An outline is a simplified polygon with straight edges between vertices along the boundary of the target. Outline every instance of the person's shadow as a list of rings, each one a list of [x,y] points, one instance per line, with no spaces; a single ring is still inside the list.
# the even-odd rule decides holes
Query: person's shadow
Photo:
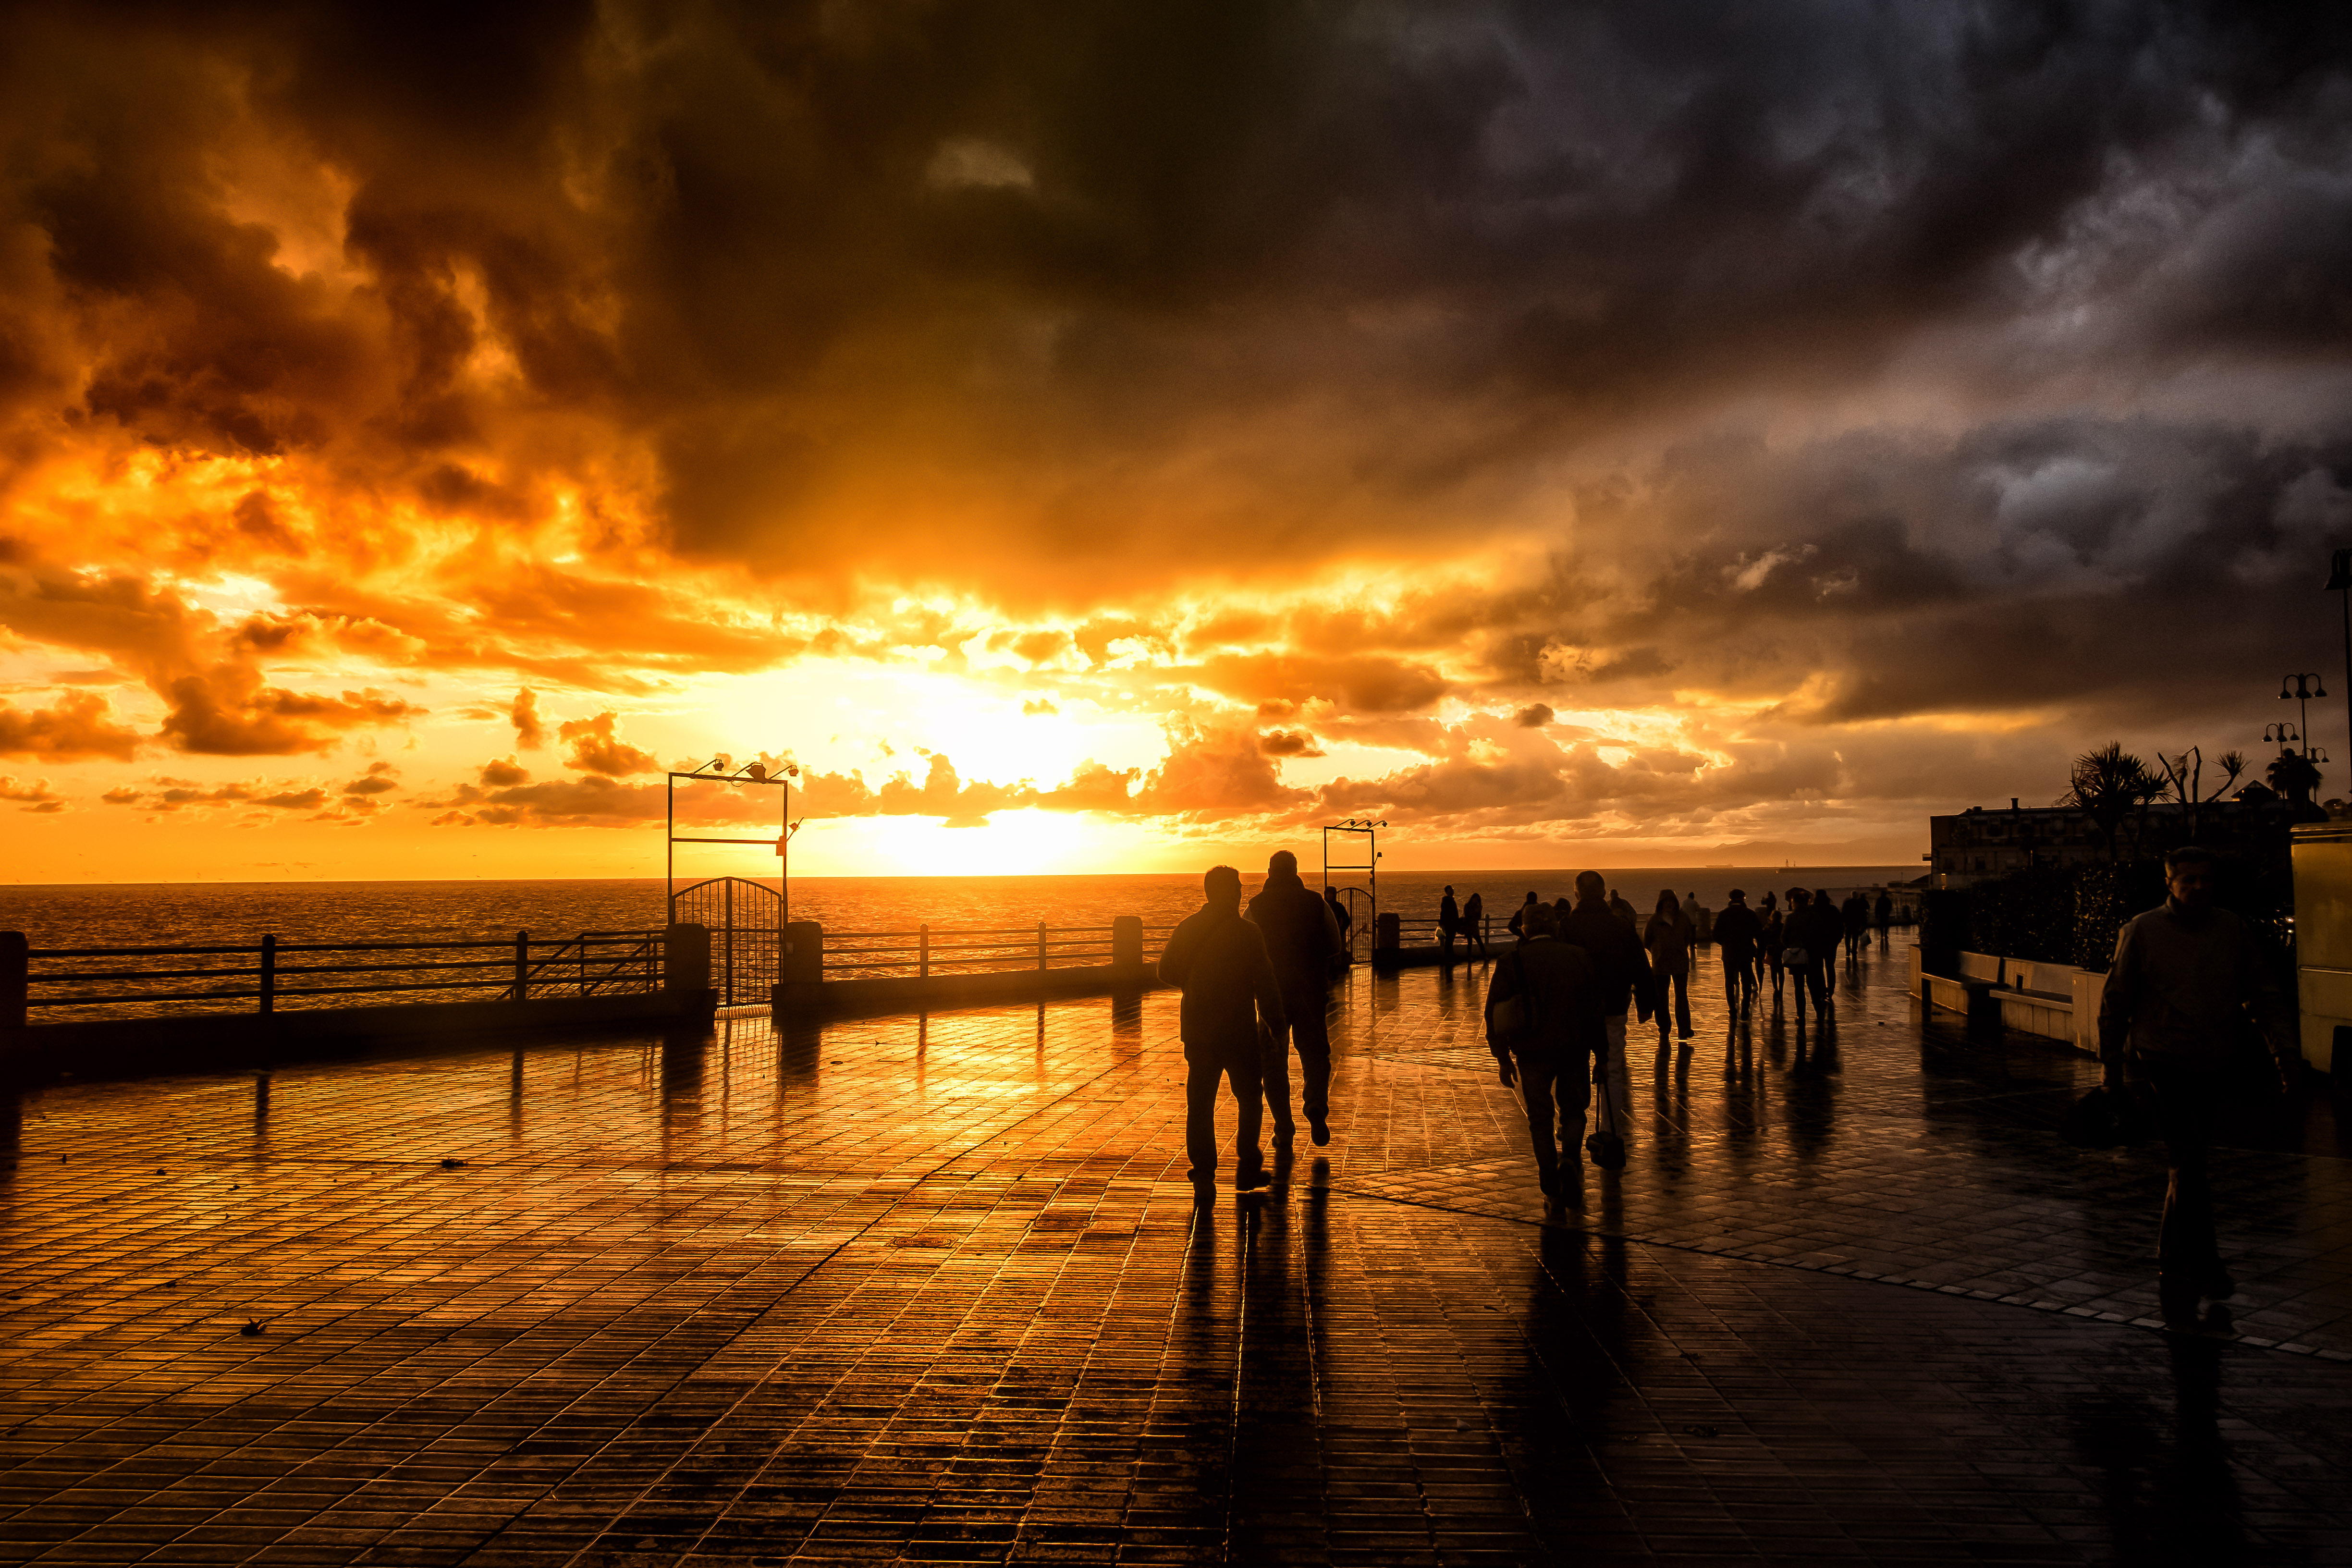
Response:
[[[2175,1333],[2164,1336],[2175,1388],[2169,1434],[2156,1397],[2120,1390],[2121,1380],[2077,1403],[2071,1423],[2074,1446],[2090,1470],[2107,1521],[2110,1547],[2116,1561],[2138,1563],[2232,1564],[2248,1561],[2242,1506],[2220,1426],[2221,1360],[2225,1342],[2205,1335]]]

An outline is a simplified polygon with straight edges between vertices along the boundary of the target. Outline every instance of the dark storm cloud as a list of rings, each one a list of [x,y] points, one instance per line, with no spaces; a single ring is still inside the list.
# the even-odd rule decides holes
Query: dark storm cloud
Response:
[[[1431,520],[1512,497],[1533,460],[1717,394],[1824,387],[1879,369],[1920,331],[2089,311],[2101,341],[2160,366],[2234,355],[2340,360],[2352,331],[2342,9],[2101,3],[1966,6],[1319,6],[1234,4],[912,5],[15,7],[6,25],[9,249],[0,384],[23,433],[56,418],[100,422],[185,451],[326,454],[348,484],[496,526],[541,513],[534,474],[602,459],[598,430],[644,447],[661,526],[687,552],[1066,596],[1155,575],[1321,558],[1336,535],[1414,543]],[[334,172],[332,232],[355,286],[287,270],[275,229],[235,215],[278,164]],[[265,504],[237,524],[255,549],[294,537]],[[2016,379],[2048,368],[2021,354],[1977,373]],[[513,381],[489,386],[476,362],[494,346]],[[289,174],[279,205],[322,199]]]

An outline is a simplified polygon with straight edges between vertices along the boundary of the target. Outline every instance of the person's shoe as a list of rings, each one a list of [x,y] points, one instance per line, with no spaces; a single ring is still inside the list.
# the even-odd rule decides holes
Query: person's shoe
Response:
[[[1234,1189],[1237,1194],[1247,1194],[1270,1189],[1272,1184],[1271,1175],[1262,1164],[1252,1168],[1237,1172],[1234,1180]]]
[[[2206,1284],[2201,1293],[2205,1298],[2218,1302],[2231,1299],[2236,1294],[2237,1287],[2235,1280],[2221,1266],[2216,1265],[2208,1275]]]
[[[1286,1152],[1291,1149],[1295,1139],[1295,1127],[1285,1127],[1276,1131],[1273,1137],[1273,1147],[1278,1152]]]
[[[1310,1135],[1313,1144],[1319,1147],[1328,1145],[1330,1136],[1327,1117],[1316,1115],[1309,1118]]]
[[[1546,1198],[1544,1205],[1544,1219],[1546,1223],[1559,1223],[1564,1221],[1570,1209],[1565,1195],[1556,1194]]]

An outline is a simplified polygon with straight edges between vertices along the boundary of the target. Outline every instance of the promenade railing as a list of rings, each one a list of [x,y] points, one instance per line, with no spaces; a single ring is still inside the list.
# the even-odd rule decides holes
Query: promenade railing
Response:
[[[1042,921],[1034,926],[982,928],[921,925],[912,931],[824,931],[822,972],[825,980],[942,977],[948,975],[1104,966],[1118,962],[1112,925],[1055,927]],[[1143,924],[1140,962],[1149,964],[1165,945],[1173,923]]]
[[[276,1012],[410,1001],[509,1001],[562,995],[613,995],[653,993],[664,987],[664,931],[583,932],[560,939],[532,938],[527,931],[503,940],[329,942],[288,942],[268,934],[254,943],[156,946],[26,948],[23,1005],[33,1023],[79,1017],[134,1017],[192,1012]]]

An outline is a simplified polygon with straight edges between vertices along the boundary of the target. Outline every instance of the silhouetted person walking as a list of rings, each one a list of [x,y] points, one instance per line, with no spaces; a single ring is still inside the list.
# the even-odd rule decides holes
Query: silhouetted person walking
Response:
[[[1220,1079],[1228,1079],[1238,1109],[1235,1188],[1243,1192],[1267,1184],[1258,1139],[1262,1116],[1261,1027],[1279,1037],[1287,1026],[1276,977],[1260,929],[1241,918],[1241,876],[1231,867],[1216,866],[1203,876],[1204,906],[1176,927],[1159,963],[1161,979],[1182,989],[1179,1025],[1188,1066],[1186,1140],[1195,1193],[1204,1196],[1214,1184],[1217,1160],[1213,1110]]]
[[[1524,939],[1525,933],[1524,927],[1528,912],[1539,904],[1538,894],[1532,889],[1527,893],[1525,901],[1508,921],[1507,929],[1513,937]]]
[[[1444,888],[1438,917],[1438,931],[1442,963],[1450,964],[1460,916],[1452,885]]]
[[[1762,894],[1761,921],[1762,925],[1761,953],[1763,963],[1768,971],[1777,1016],[1783,994],[1785,929],[1777,894],[1769,889]]]
[[[1474,890],[1463,906],[1461,927],[1470,951],[1491,959],[1491,948],[1485,930],[1482,892]]]
[[[1630,927],[1638,931],[1642,929],[1638,912],[1629,900],[1624,900],[1616,889],[1612,889],[1608,891],[1608,903],[1612,912],[1615,914]]]
[[[1524,941],[1496,965],[1485,1006],[1488,1044],[1499,1065],[1501,1082],[1519,1085],[1548,1213],[1556,1214],[1565,1200],[1560,1159],[1576,1160],[1588,1094],[1587,1071],[1602,1042],[1600,983],[1587,953],[1555,938],[1550,910],[1540,907],[1523,922]],[[1514,1017],[1517,1027],[1505,1026]]]
[[[2159,1300],[2164,1319],[2176,1326],[2194,1323],[2199,1298],[2226,1300],[2236,1289],[2219,1255],[2208,1168],[2217,1110],[2231,1092],[2231,1045],[2250,1012],[2266,1039],[2284,1087],[2291,1087],[2299,1059],[2294,1020],[2263,948],[2244,920],[2213,905],[2214,856],[2200,847],[2182,847],[2167,855],[2168,899],[2163,906],[2137,916],[2122,928],[2103,996],[2098,1026],[2104,1085],[2118,1089],[2126,1074],[2152,1091],[2169,1173],[2159,1233]]]
[[[1748,1015],[1752,1006],[1758,987],[1755,967],[1758,951],[1763,938],[1763,926],[1753,910],[1746,907],[1744,889],[1733,889],[1728,891],[1727,908],[1714,919],[1714,933],[1723,969],[1728,1007],[1735,1019]]]
[[[1692,927],[1694,943],[1699,945],[1707,945],[1713,942],[1712,912],[1700,900],[1696,890],[1692,890],[1683,901],[1683,912]]]
[[[1660,891],[1654,911],[1643,930],[1643,942],[1657,987],[1656,1020],[1662,1048],[1669,1034],[1667,1003],[1670,993],[1675,1005],[1675,1025],[1680,1039],[1692,1037],[1688,996],[1694,931],[1671,889]]]
[[[1892,922],[1894,907],[1891,896],[1883,889],[1875,900],[1873,912],[1880,948],[1884,951],[1889,947],[1889,929]]]
[[[1843,934],[1843,917],[1838,907],[1832,902],[1827,889],[1813,889],[1810,907],[1815,911],[1814,918],[1820,924],[1815,935],[1824,955],[1823,972],[1826,984],[1834,985],[1834,963]]]
[[[1841,931],[1837,911],[1827,900],[1801,887],[1789,890],[1790,911],[1784,924],[1782,963],[1790,978],[1798,1020],[1801,1025],[1809,994],[1824,1023],[1830,1016],[1830,1001],[1825,975]]]
[[[1341,936],[1328,903],[1302,885],[1295,855],[1284,849],[1270,856],[1265,883],[1248,905],[1247,919],[1263,931],[1301,1068],[1302,1102],[1316,1146],[1328,1144],[1328,1097],[1330,1070],[1327,991],[1333,961],[1340,952]],[[1273,1026],[1263,1068],[1265,1096],[1274,1114],[1276,1149],[1288,1150],[1294,1136],[1287,1068],[1290,1046],[1280,1025]]]
[[[1630,1088],[1624,1062],[1629,1007],[1644,1022],[1651,1016],[1654,993],[1647,953],[1634,932],[1609,910],[1605,901],[1605,884],[1601,875],[1587,870],[1575,879],[1577,902],[1559,931],[1563,941],[1583,949],[1597,973],[1604,1047],[1602,1059],[1596,1067],[1595,1082],[1606,1082],[1616,1131],[1622,1135],[1631,1124]]]
[[[1848,961],[1856,961],[1862,957],[1866,947],[1870,918],[1868,899],[1857,889],[1846,900],[1843,908],[1843,926]]]

